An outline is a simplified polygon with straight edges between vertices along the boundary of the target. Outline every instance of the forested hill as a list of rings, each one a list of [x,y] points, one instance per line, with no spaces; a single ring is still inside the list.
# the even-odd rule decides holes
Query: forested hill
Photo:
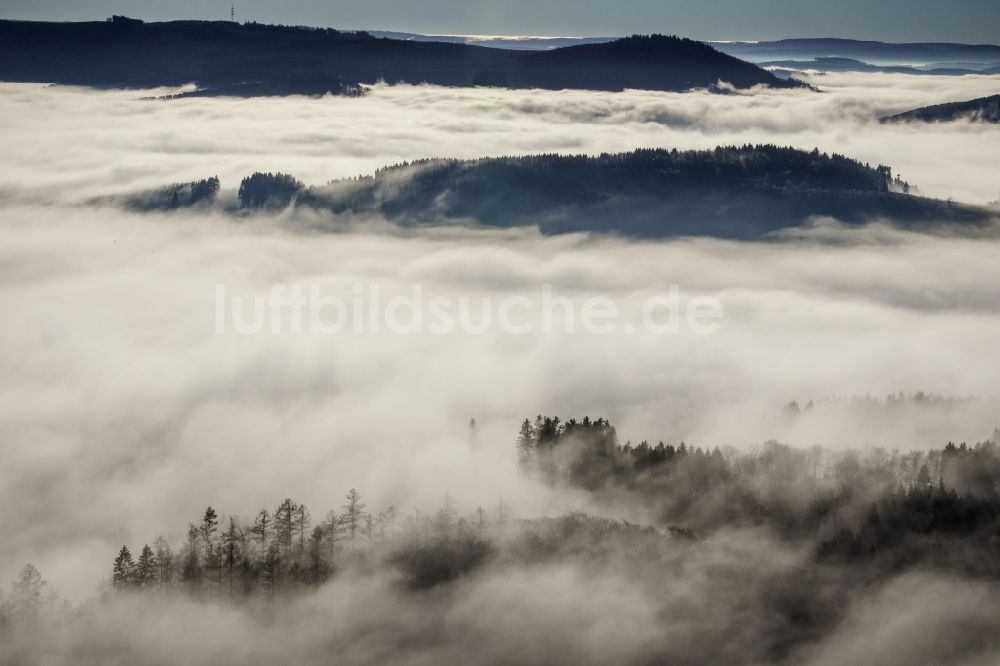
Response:
[[[991,123],[1000,123],[1000,94],[966,101],[929,106],[882,118],[882,122],[950,122],[958,120],[968,120]]]
[[[229,22],[183,21],[148,23],[116,16],[114,21],[67,23],[0,21],[0,80],[45,82],[98,86],[145,87],[194,83],[207,89],[253,82],[276,82],[292,77],[336,77],[353,83],[402,82],[458,86],[491,85],[518,88],[621,90],[625,88],[680,90],[713,86],[721,80],[741,89],[753,86],[795,87],[801,83],[782,81],[765,70],[692,40],[658,35],[628,38],[607,43],[569,47],[542,52],[479,47],[456,43],[407,41],[373,37],[369,33]]]
[[[909,186],[884,166],[871,167],[846,157],[773,146],[746,146],[700,151],[642,149],[627,153],[590,156],[541,155],[460,160],[430,160],[388,167],[371,176],[332,182],[326,186],[306,188],[289,176],[259,173],[245,179],[240,189],[241,204],[246,208],[282,207],[292,203],[343,213],[378,214],[403,224],[438,224],[451,220],[497,226],[538,225],[544,233],[590,231],[642,236],[708,235],[730,238],[757,238],[769,232],[802,224],[811,215],[831,216],[848,223],[861,223],[881,217],[915,225],[943,221],[969,223],[984,219],[987,214],[975,208],[909,195]]]

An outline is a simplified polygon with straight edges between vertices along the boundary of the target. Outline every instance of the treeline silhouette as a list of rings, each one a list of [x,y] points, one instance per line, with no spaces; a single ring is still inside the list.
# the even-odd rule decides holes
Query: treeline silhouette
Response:
[[[288,206],[292,200],[305,186],[290,175],[278,173],[263,173],[257,172],[243,179],[238,190],[238,199],[242,208],[282,208]]]
[[[182,183],[178,183],[162,188],[129,196],[124,199],[124,205],[128,208],[141,211],[170,210],[208,205],[213,202],[220,189],[220,179],[216,176],[201,180]]]
[[[604,502],[624,502],[648,507],[661,526],[680,524],[697,532],[728,527],[763,526],[784,538],[813,542],[818,558],[869,559],[893,568],[919,563],[954,568],[979,575],[1000,576],[1000,561],[992,555],[1000,532],[1000,429],[990,439],[973,445],[949,443],[941,450],[901,452],[875,448],[862,452],[800,449],[770,441],[751,451],[726,453],[681,443],[619,442],[615,428],[605,419],[567,420],[541,416],[523,421],[516,442],[519,464],[524,472],[551,486],[563,485],[588,490]]]
[[[785,413],[794,415],[804,411],[808,411],[818,406],[833,405],[847,405],[863,409],[884,410],[891,410],[909,406],[924,408],[940,406],[945,407],[953,407],[976,402],[982,399],[970,396],[960,397],[917,391],[912,393],[897,392],[881,397],[869,394],[863,395],[834,396],[822,398],[817,400],[810,399],[800,404],[799,400],[793,400],[786,404],[784,408]]]
[[[286,498],[272,511],[263,508],[246,524],[232,516],[222,519],[213,507],[208,507],[199,521],[188,524],[186,541],[177,549],[161,537],[134,552],[124,544],[113,561],[111,583],[114,591],[143,590],[165,593],[181,591],[204,597],[248,598],[273,595],[279,592],[322,583],[342,569],[385,565],[401,573],[407,587],[418,589],[449,581],[480,564],[492,551],[491,539],[511,520],[509,509],[502,501],[490,509],[480,508],[470,516],[461,516],[449,498],[437,513],[401,515],[394,506],[378,512],[369,511],[358,490],[351,489],[343,506],[315,522],[307,506]]]

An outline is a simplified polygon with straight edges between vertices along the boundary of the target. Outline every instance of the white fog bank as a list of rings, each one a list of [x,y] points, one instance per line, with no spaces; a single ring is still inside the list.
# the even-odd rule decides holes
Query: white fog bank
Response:
[[[387,232],[378,220],[362,221],[354,232],[322,233],[294,215],[241,219],[196,212],[146,216],[82,204],[91,198],[219,174],[227,188],[254,170],[285,171],[313,185],[421,157],[630,150],[640,146],[709,147],[725,143],[776,142],[890,164],[927,194],[980,203],[996,198],[1000,129],[964,123],[927,127],[878,125],[872,118],[916,106],[995,93],[1000,77],[822,76],[814,80],[824,91],[757,91],[754,95],[552,92],[376,86],[366,98],[142,101],[146,93],[0,84],[0,330],[0,502],[7,506],[1,525],[0,582],[31,560],[71,599],[90,595],[122,541],[142,543],[161,533],[173,538],[208,504],[246,516],[289,495],[319,510],[339,506],[348,487],[358,487],[371,507],[439,505],[447,491],[464,511],[505,499],[524,515],[563,512],[580,498],[537,489],[518,477],[512,445],[521,419],[538,414],[609,417],[623,439],[745,446],[776,438],[799,446],[921,448],[985,438],[996,428],[1000,389],[1000,242],[902,233],[878,226],[850,231],[831,226],[778,242],[753,244],[703,239],[648,243],[582,236],[542,237],[532,230]],[[356,285],[375,286],[388,298],[421,286],[427,296],[480,299],[536,298],[544,285],[576,303],[598,295],[616,304],[624,321],[635,321],[644,303],[678,286],[684,303],[703,295],[720,303],[724,313],[713,335],[613,331],[514,335],[489,326],[483,334],[342,333],[335,335],[216,333],[215,294],[220,284],[230,297],[266,296],[276,284],[309,284],[349,299]],[[781,411],[788,401],[923,391],[964,399],[929,409],[853,410],[836,402],[790,421]],[[478,448],[472,449],[467,425],[471,417],[479,423]]]

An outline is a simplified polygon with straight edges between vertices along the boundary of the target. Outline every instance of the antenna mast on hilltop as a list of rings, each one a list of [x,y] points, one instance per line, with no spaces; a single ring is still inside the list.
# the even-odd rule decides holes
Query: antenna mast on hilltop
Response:
[[[230,14],[231,18],[231,22],[235,22],[235,11],[234,4],[231,4],[231,10]]]

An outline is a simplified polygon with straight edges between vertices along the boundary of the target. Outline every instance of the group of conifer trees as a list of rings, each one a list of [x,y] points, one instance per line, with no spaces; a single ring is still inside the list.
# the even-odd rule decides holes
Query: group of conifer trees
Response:
[[[189,523],[185,542],[176,552],[163,536],[141,547],[137,556],[124,544],[113,561],[111,589],[119,592],[141,590],[165,593],[179,590],[201,596],[246,597],[323,582],[344,565],[388,563],[403,571],[409,584],[419,587],[457,575],[473,553],[486,551],[487,537],[509,521],[509,508],[501,501],[493,509],[478,508],[473,515],[461,516],[447,496],[441,509],[433,513],[414,512],[402,517],[394,506],[379,512],[370,512],[358,491],[351,489],[339,511],[329,511],[323,520],[313,524],[309,508],[288,498],[271,511],[263,509],[247,524],[232,516],[222,519],[213,507],[208,507],[199,522]]]

